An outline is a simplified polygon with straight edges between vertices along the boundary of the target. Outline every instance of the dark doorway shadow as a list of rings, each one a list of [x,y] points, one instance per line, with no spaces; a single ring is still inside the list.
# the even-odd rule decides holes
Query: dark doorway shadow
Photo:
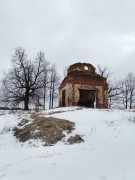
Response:
[[[66,99],[65,101],[66,95],[66,91],[64,89],[62,92],[62,107],[65,107],[66,105]]]
[[[78,105],[81,106],[92,108],[94,108],[94,106],[96,99],[96,91],[94,90],[87,90],[79,89],[80,96],[79,100]]]

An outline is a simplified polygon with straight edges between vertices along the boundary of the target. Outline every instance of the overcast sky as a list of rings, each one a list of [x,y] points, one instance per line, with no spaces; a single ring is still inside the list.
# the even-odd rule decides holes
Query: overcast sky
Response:
[[[11,55],[13,55],[16,47],[21,46],[26,49],[29,58],[33,58],[39,50],[44,50],[47,60],[57,65],[57,68],[61,74],[65,66],[70,65],[76,62],[85,62],[90,63],[96,66],[99,64],[110,67],[116,76],[120,77],[129,72],[135,72],[135,0],[0,0],[0,72],[9,68],[10,64]]]

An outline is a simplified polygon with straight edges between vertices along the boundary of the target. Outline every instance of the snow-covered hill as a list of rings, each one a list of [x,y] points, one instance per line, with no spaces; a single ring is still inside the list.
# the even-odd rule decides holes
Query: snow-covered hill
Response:
[[[75,129],[72,133],[72,135],[81,134],[85,142],[83,143],[71,145],[66,145],[64,139],[53,146],[48,147],[44,147],[40,141],[34,141],[23,143],[18,142],[14,136],[11,129],[17,125],[24,117],[31,121],[29,113],[20,111],[11,113],[10,111],[0,111],[0,180],[71,180],[135,180],[135,112],[131,111],[84,109],[79,109],[75,107],[73,108],[60,108],[49,111],[42,112],[45,116],[49,116],[69,120],[75,123]]]

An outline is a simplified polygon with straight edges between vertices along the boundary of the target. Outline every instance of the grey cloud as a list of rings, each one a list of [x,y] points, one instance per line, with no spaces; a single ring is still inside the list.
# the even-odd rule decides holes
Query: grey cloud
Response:
[[[40,0],[0,0],[0,22],[1,26],[0,31],[0,70],[9,68],[9,63],[11,56],[14,52],[15,47],[22,46],[27,50],[29,57],[34,57],[39,50],[44,50],[47,58],[52,63],[56,63],[59,71],[61,74],[64,67],[71,64],[79,61],[92,63],[93,65],[102,64],[111,67],[117,76],[121,76],[131,71],[134,72],[135,60],[134,62],[135,54],[135,25],[134,21],[135,13],[135,0],[93,0]]]

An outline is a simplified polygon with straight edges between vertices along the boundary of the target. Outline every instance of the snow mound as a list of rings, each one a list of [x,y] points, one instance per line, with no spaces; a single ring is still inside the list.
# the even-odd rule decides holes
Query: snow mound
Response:
[[[42,142],[42,145],[49,146],[51,146],[55,144],[59,141],[61,141],[65,142],[64,139],[66,136],[67,133],[69,135],[75,128],[75,124],[74,123],[67,120],[55,118],[53,117],[45,117],[43,114],[42,117],[40,113],[34,113],[30,116],[33,120],[34,121],[30,121],[30,124],[28,119],[22,119],[22,120],[13,130],[14,134],[19,141],[22,142],[27,142],[32,140],[38,140]],[[83,142],[83,139],[78,135],[68,138],[66,144],[67,142],[70,144],[78,143]]]

